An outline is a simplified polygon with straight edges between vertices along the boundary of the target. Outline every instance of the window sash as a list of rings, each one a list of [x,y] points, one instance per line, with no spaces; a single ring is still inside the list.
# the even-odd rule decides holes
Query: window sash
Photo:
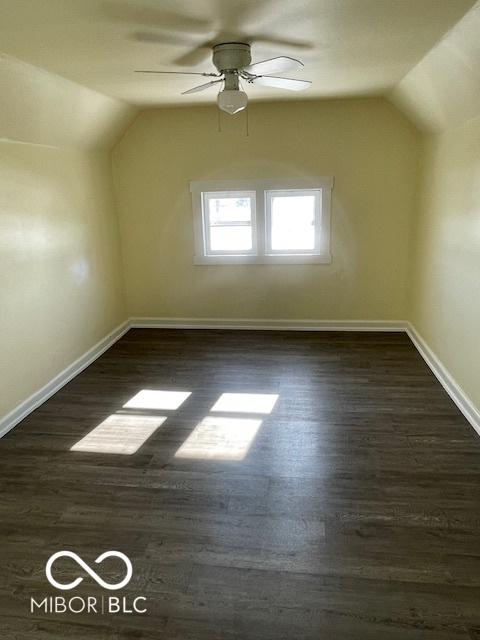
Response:
[[[204,256],[253,256],[257,255],[256,222],[256,191],[231,191],[214,191],[202,192],[201,196],[202,200],[202,222],[203,236]],[[221,198],[229,199],[248,198],[250,201],[250,221],[237,220],[221,222],[210,222],[210,216],[209,201]],[[210,229],[216,229],[224,227],[251,227],[252,249],[246,249],[222,250],[216,249],[212,249]]]
[[[286,189],[282,190],[265,190],[265,256],[296,256],[294,255],[305,256],[311,255],[313,256],[321,254],[322,210],[322,189]],[[314,222],[313,226],[314,240],[314,245],[313,249],[274,249],[272,246],[272,230],[273,226],[272,205],[274,197],[280,197],[284,198],[293,197],[301,197],[304,196],[314,196]]]

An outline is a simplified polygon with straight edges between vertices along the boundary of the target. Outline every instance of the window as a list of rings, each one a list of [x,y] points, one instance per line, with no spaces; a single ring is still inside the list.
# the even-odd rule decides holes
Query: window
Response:
[[[204,213],[203,217],[205,246],[205,254],[210,256],[240,253],[246,255],[254,253],[255,192],[244,191],[236,192],[206,192],[202,194],[203,200],[202,207]]]
[[[267,254],[313,254],[319,252],[320,218],[321,189],[314,190],[266,191],[266,225],[267,237],[266,248]]]
[[[192,182],[191,187],[194,217],[195,243],[195,264],[289,263],[330,262],[330,203],[333,178],[304,178],[292,180],[239,181],[225,182]]]

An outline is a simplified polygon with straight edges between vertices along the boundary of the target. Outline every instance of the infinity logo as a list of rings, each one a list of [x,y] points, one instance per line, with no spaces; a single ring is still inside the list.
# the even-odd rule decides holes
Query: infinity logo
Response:
[[[78,577],[70,583],[63,584],[54,579],[52,575],[52,567],[55,561],[61,557],[70,557],[103,588],[110,590],[117,590],[127,585],[131,578],[133,571],[131,562],[125,554],[117,551],[107,551],[96,558],[95,563],[98,564],[108,557],[118,557],[125,563],[127,570],[126,574],[122,581],[116,584],[111,584],[106,582],[79,557],[76,553],[67,550],[57,552],[50,557],[46,565],[46,576],[51,585],[58,589],[65,590],[70,590],[76,587],[83,581],[83,577]]]

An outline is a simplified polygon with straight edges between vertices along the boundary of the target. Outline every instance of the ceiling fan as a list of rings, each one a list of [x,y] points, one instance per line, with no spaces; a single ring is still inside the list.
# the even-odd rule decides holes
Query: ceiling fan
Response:
[[[298,60],[288,57],[278,57],[251,64],[251,52],[249,44],[232,42],[219,44],[213,47],[213,63],[219,73],[207,72],[187,72],[144,70],[137,70],[136,73],[195,75],[215,78],[215,79],[183,92],[182,95],[199,92],[218,84],[222,82],[223,86],[218,95],[217,101],[220,109],[232,115],[244,109],[248,102],[248,97],[241,87],[241,79],[249,84],[255,84],[296,91],[304,90],[310,86],[310,81],[287,78],[270,75],[303,68],[303,63]]]

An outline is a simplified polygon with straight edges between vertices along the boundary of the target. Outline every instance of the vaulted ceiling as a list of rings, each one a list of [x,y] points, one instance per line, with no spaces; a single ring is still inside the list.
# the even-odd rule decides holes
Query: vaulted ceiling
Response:
[[[257,61],[279,55],[298,57],[305,63],[305,69],[292,76],[312,80],[312,86],[301,98],[385,94],[401,81],[428,53],[474,4],[473,0],[134,0],[133,0],[0,0],[0,46],[3,52],[68,78],[98,91],[141,107],[213,100],[215,89],[189,96],[180,96],[181,92],[196,84],[196,77],[141,75],[133,73],[135,69],[161,69],[171,71],[212,70],[210,46],[223,41],[247,41],[252,43],[253,59]],[[300,95],[264,87],[248,87],[252,99],[286,99]]]
[[[405,112],[422,128],[435,131],[448,129],[480,115],[480,1],[460,20],[390,92],[389,97],[401,110]]]

